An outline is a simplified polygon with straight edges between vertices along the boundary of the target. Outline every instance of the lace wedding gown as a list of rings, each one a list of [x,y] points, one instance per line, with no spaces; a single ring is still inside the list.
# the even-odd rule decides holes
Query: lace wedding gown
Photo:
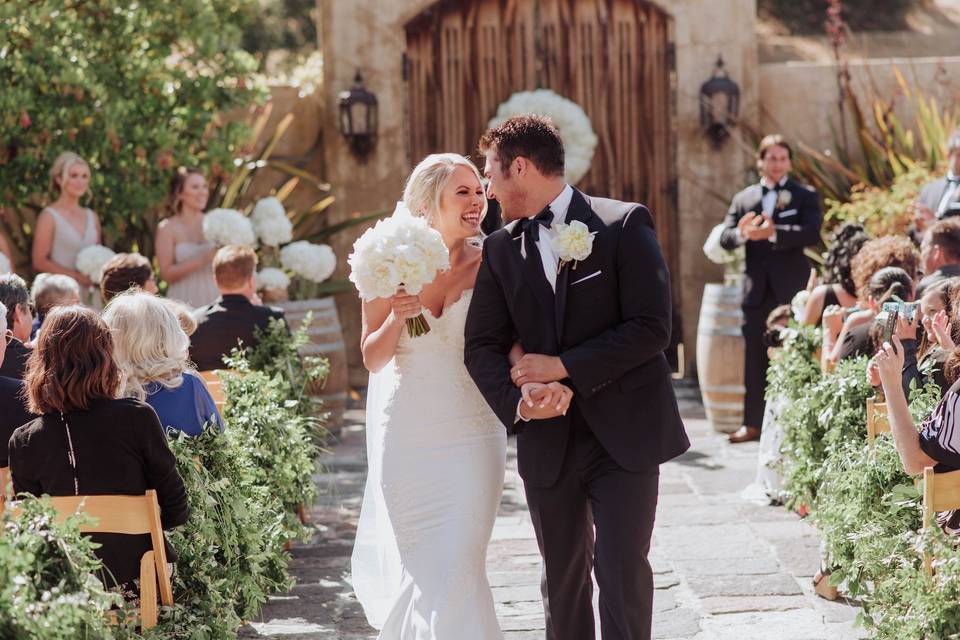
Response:
[[[369,474],[353,560],[354,588],[372,625],[381,629],[380,640],[487,640],[501,638],[485,568],[486,553],[502,491],[506,444],[506,432],[482,397],[463,365],[464,327],[472,289],[436,317],[424,310],[431,332],[411,340],[404,329],[395,357],[385,370],[370,378],[367,425]]]

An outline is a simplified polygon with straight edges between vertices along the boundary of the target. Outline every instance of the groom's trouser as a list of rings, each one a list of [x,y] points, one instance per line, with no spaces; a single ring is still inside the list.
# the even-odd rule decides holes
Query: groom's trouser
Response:
[[[592,597],[591,569],[595,569],[599,592],[599,611],[603,640],[650,640],[653,603],[653,575],[647,558],[654,522],[658,494],[659,466],[639,472],[629,472],[617,465],[594,436],[574,404],[572,410],[572,426],[559,478],[555,484],[547,488],[525,485],[527,499],[540,550],[544,561],[541,587],[545,611],[547,640],[592,640],[595,636]]]

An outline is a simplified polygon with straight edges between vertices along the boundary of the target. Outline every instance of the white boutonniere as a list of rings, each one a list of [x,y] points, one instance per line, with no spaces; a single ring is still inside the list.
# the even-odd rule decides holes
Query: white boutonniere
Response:
[[[792,194],[789,190],[785,189],[781,189],[778,194],[776,205],[777,209],[784,209],[789,205],[792,200]]]
[[[575,270],[577,262],[586,259],[592,251],[592,246],[596,232],[590,232],[586,224],[575,220],[568,224],[560,223],[554,225],[553,238],[551,244],[559,259],[558,273],[565,263],[573,261]]]

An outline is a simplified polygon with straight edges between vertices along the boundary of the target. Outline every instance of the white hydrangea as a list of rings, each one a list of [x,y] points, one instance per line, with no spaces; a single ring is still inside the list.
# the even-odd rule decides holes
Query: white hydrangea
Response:
[[[116,255],[114,251],[102,245],[97,244],[86,247],[78,253],[76,261],[76,269],[96,284],[99,284],[104,266],[110,259]]]
[[[282,266],[295,274],[307,280],[318,283],[327,280],[335,271],[337,262],[336,255],[328,245],[320,245],[301,240],[284,246],[279,253]]]
[[[565,178],[568,183],[575,184],[583,178],[590,168],[598,139],[592,128],[590,120],[582,108],[574,102],[547,89],[539,89],[532,91],[523,91],[512,94],[506,101],[499,106],[496,114],[488,124],[488,128],[494,127],[511,117],[518,115],[536,114],[550,117],[559,132],[564,145],[565,159]]]
[[[287,215],[282,203],[275,197],[271,196],[260,199],[256,204],[251,215],[251,220],[260,242],[267,246],[276,247],[292,240],[293,232],[293,226]]]
[[[208,241],[217,245],[238,245],[250,247],[256,247],[256,235],[250,220],[240,212],[233,209],[219,208],[207,212],[203,217],[203,230],[204,236]]]
[[[272,267],[268,267],[263,269],[256,274],[256,284],[258,290],[278,290],[276,289],[286,290],[290,284],[290,278],[283,270]]]
[[[350,279],[356,286],[361,296],[366,300],[393,296],[401,286],[410,294],[418,294],[425,285],[433,281],[437,272],[449,268],[449,254],[440,234],[429,226],[424,218],[412,216],[401,201],[391,217],[380,221],[357,240],[348,259],[351,269]]]
[[[706,241],[703,247],[703,252],[710,261],[722,265],[730,265],[743,259],[745,252],[742,246],[733,251],[729,251],[721,246],[721,237],[725,227],[722,223],[713,228]]]

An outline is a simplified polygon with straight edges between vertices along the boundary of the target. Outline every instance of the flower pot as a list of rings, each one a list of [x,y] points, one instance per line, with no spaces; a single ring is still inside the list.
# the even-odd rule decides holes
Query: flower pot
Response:
[[[745,350],[741,327],[743,320],[741,305],[742,293],[739,285],[706,284],[704,292],[698,325],[697,356],[697,366],[700,388],[707,417],[714,429],[724,433],[731,433],[741,426],[743,417],[744,379],[744,356]]]
[[[334,429],[338,427],[348,400],[346,351],[334,297],[324,298],[282,302],[276,305],[284,310],[287,322],[292,330],[297,330],[306,314],[312,312],[312,320],[308,328],[308,334],[310,341],[301,351],[303,355],[326,357],[330,364],[330,371],[324,385],[311,390],[311,397],[319,404],[323,404],[318,410],[331,412],[328,428]]]

